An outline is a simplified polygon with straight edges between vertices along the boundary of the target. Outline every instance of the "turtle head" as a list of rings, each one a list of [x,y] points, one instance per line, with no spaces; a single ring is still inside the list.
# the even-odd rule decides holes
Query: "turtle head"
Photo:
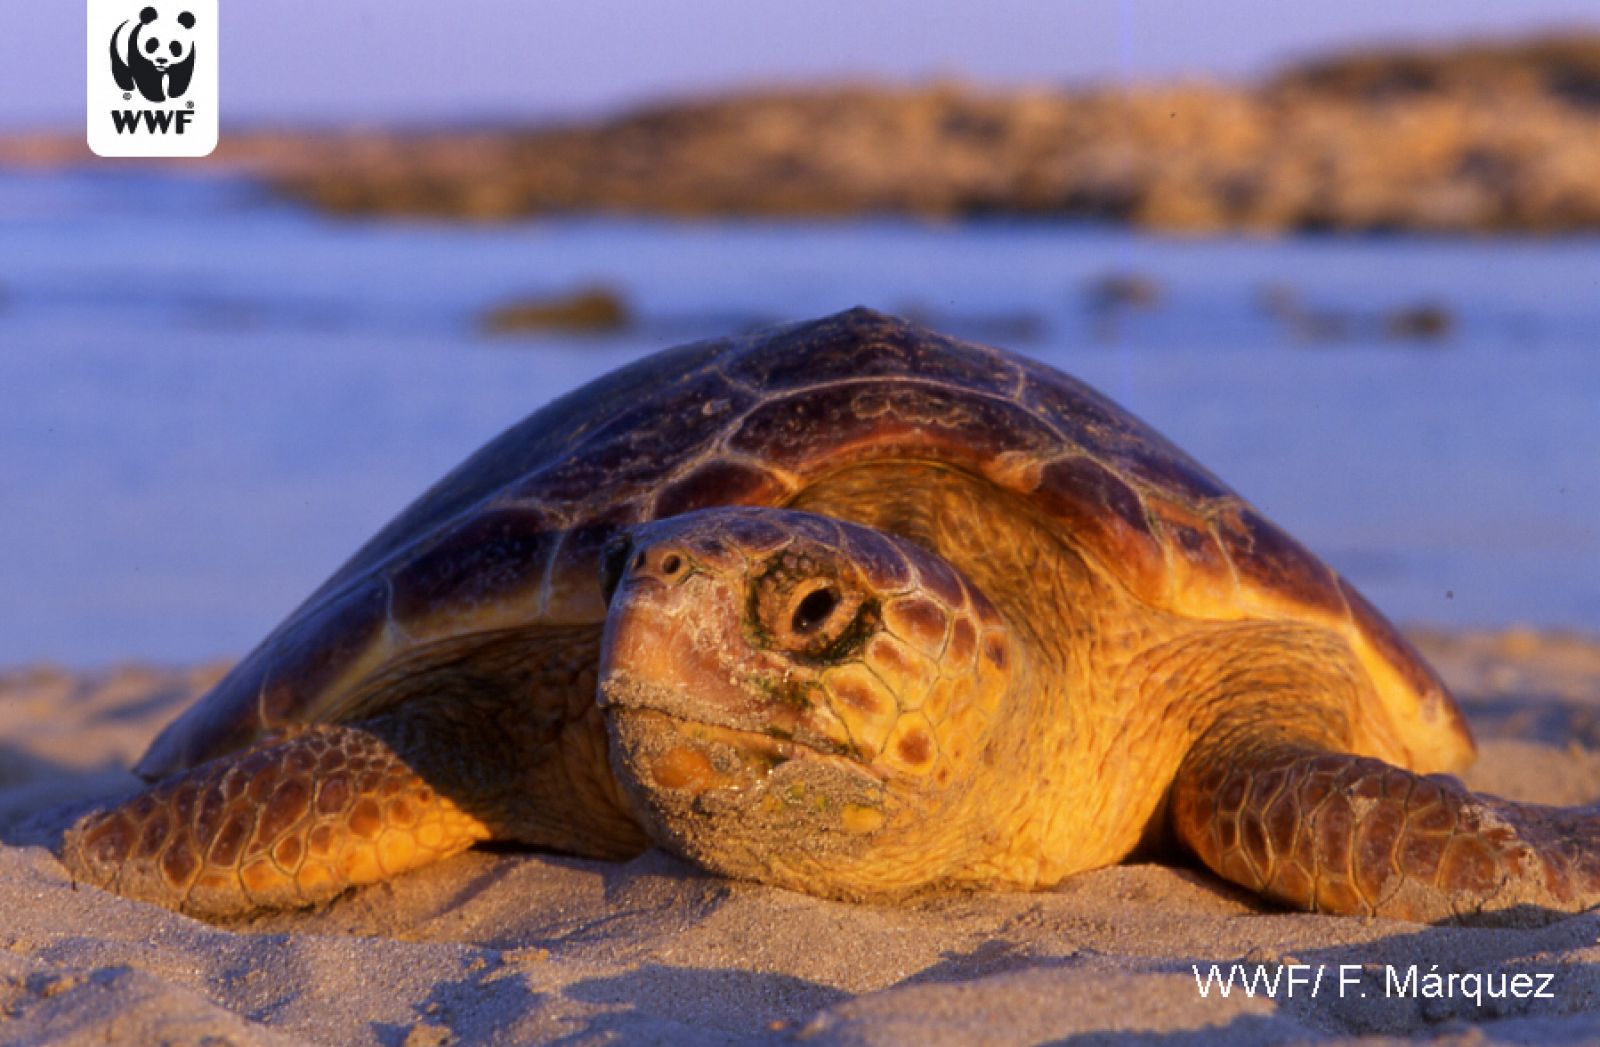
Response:
[[[853,898],[898,893],[948,876],[965,859],[964,799],[992,752],[989,728],[1012,686],[1014,651],[1001,617],[975,587],[943,559],[903,539],[822,516],[771,509],[734,508],[696,512],[636,528],[607,551],[605,572],[609,606],[601,656],[600,699],[607,712],[613,763],[633,805],[657,841],[719,872]]]

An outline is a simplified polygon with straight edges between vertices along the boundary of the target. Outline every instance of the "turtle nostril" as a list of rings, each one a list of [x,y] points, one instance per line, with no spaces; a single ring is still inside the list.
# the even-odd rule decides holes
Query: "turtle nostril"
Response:
[[[676,547],[639,550],[631,559],[629,574],[637,578],[652,578],[663,583],[674,583],[686,576],[690,565],[686,556]]]

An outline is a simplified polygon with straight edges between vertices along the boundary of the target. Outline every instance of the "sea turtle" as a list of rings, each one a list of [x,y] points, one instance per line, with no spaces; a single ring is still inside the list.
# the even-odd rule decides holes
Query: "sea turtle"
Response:
[[[64,860],[79,879],[204,916],[310,904],[494,839],[619,860],[656,843],[718,873],[844,899],[893,900],[930,887],[1035,888],[1139,854],[1184,847],[1219,876],[1290,907],[1426,919],[1582,908],[1600,901],[1596,816],[1473,795],[1447,774],[1472,758],[1473,741],[1447,689],[1402,636],[1347,583],[1161,436],[1089,388],[1039,363],[858,308],[829,318],[663,351],[554,401],[480,450],[391,522],[150,748],[136,770],[155,785],[118,807],[88,815],[66,834]]]

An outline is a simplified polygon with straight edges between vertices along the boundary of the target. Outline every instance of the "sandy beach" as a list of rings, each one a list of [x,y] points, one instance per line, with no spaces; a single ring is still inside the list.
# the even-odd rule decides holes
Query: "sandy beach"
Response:
[[[86,674],[44,666],[0,673],[0,1043],[381,1044],[809,1041],[823,1043],[1138,1042],[1152,1037],[1179,1044],[1309,1042],[1582,1043],[1600,1038],[1600,914],[1579,915],[1537,928],[1446,927],[1273,912],[1196,869],[1139,863],[1088,874],[1045,893],[944,895],[899,909],[845,904],[711,878],[658,851],[621,865],[510,851],[472,852],[428,870],[346,895],[324,909],[214,926],[73,884],[53,854],[62,827],[87,806],[135,786],[127,767],[162,724],[223,671],[216,665],[181,670],[126,666]],[[1509,633],[1423,633],[1416,638],[1459,695],[1483,749],[1467,781],[1476,788],[1532,801],[1579,804],[1600,799],[1600,643],[1576,635]],[[1274,996],[1198,987],[1213,965],[1283,977]]]

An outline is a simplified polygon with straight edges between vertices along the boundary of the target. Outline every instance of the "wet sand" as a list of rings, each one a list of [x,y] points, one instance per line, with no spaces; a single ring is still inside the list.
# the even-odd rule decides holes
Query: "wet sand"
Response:
[[[817,1041],[824,1043],[1012,1043],[1084,1036],[1083,1042],[1127,1043],[1160,1034],[1180,1044],[1387,1041],[1585,1043],[1600,1037],[1600,914],[1579,915],[1535,929],[1439,927],[1275,912],[1195,869],[1139,864],[1087,874],[1046,893],[948,895],[899,909],[845,904],[711,878],[657,851],[621,865],[526,853],[472,852],[428,870],[346,895],[325,908],[218,927],[72,884],[53,854],[62,827],[87,805],[135,785],[126,769],[161,725],[222,671],[215,666],[183,670],[125,667],[88,674],[41,666],[0,675],[0,1043],[179,1042],[378,1044]],[[1495,634],[1425,633],[1416,638],[1459,695],[1483,747],[1468,780],[1475,788],[1547,803],[1586,803],[1600,798],[1600,641],[1516,631]],[[1321,986],[1271,998],[1198,991],[1193,965],[1303,965]],[[1475,998],[1460,980],[1451,995],[1422,997],[1427,973],[1527,974],[1534,989],[1548,973],[1548,998]],[[1417,964],[1416,994],[1385,994]]]

